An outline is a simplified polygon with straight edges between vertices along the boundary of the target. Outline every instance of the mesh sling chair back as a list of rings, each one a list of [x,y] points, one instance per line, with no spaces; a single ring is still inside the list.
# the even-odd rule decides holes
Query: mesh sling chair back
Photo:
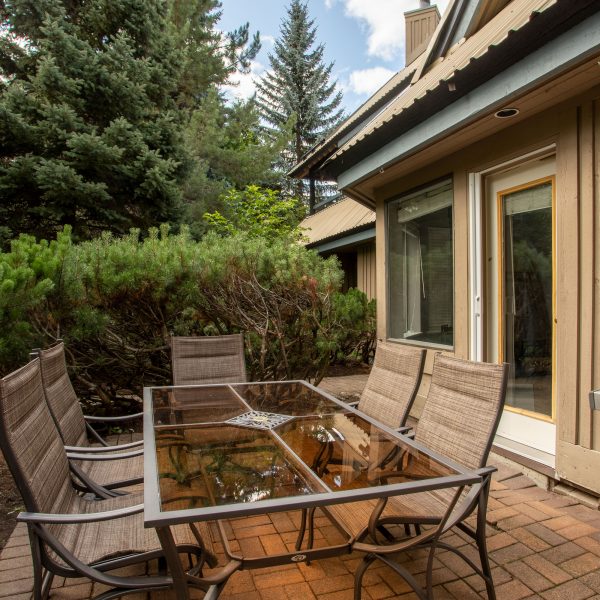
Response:
[[[366,414],[392,428],[399,428],[404,426],[408,417],[418,391],[422,375],[426,351],[423,349],[410,347],[403,345],[379,341],[377,347],[374,362],[365,388],[358,404],[357,408]]]
[[[172,587],[172,578],[168,576],[126,576],[110,573],[116,569],[165,557],[155,529],[144,528],[142,496],[134,494],[96,501],[79,496],[71,484],[68,460],[60,437],[43,396],[39,359],[35,360],[0,380],[0,445],[23,499],[27,511],[18,515],[18,520],[27,523],[34,567],[34,600],[47,599],[54,575],[65,577],[85,577],[108,586],[109,590],[99,595],[98,599],[106,600],[133,592]],[[194,576],[198,574],[204,562],[214,565],[213,542],[221,537],[205,524],[197,526],[178,526],[171,529],[178,551],[196,557]],[[222,584],[239,565],[230,563],[210,579],[194,578],[193,584],[205,590]]]
[[[50,348],[39,351],[44,396],[69,456],[78,467],[76,471],[84,472],[86,481],[79,480],[83,487],[89,489],[90,480],[99,484],[107,490],[111,490],[143,482],[143,441],[115,446],[109,446],[90,426],[87,420],[104,421],[104,417],[85,417],[67,371],[64,344],[60,342]],[[88,439],[88,431],[101,442],[102,446],[90,446]],[[84,459],[77,461],[76,456]],[[117,416],[116,421],[123,420]],[[139,415],[132,415],[136,419]]]
[[[246,382],[246,373],[244,353],[244,342],[242,333],[219,336],[172,336],[171,341],[173,385],[197,385],[213,383],[231,383]]]
[[[431,569],[436,548],[444,548],[458,554],[484,579],[489,599],[495,599],[495,594],[487,552],[485,533],[487,503],[493,467],[485,467],[504,404],[508,370],[506,365],[478,363],[438,354],[435,358],[430,387],[423,411],[416,428],[415,440],[428,448],[477,472],[482,478],[481,483],[466,489],[449,489],[411,494],[377,501],[371,501],[329,507],[333,517],[344,525],[355,537],[353,549],[367,553],[355,575],[355,597],[360,598],[362,576],[376,558],[389,565],[408,582],[420,598],[432,598]],[[428,547],[429,552],[425,592],[408,571],[391,557],[392,553],[416,547]],[[458,549],[440,540],[440,536],[456,525],[473,539],[478,549],[480,567]],[[378,534],[382,532],[389,538],[391,533],[386,527],[392,524],[403,525],[406,536],[383,545],[378,542]],[[404,478],[419,479],[419,475],[408,460],[397,473]],[[477,510],[475,529],[468,525],[464,520]],[[415,536],[410,536],[410,524],[415,526]]]

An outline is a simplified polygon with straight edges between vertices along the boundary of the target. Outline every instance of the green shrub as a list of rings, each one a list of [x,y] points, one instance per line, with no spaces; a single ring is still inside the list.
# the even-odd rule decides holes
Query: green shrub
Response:
[[[0,360],[5,372],[23,363],[32,347],[40,345],[46,336],[51,337],[57,334],[57,326],[48,310],[47,299],[61,283],[62,264],[71,247],[70,229],[66,228],[54,241],[48,242],[44,239],[38,243],[31,235],[22,235],[11,242],[11,252],[0,254],[0,324],[2,328],[0,336]]]
[[[374,299],[368,300],[366,294],[352,287],[347,293],[338,293],[333,296],[334,327],[336,339],[336,360],[354,359],[366,364],[370,363],[374,355],[376,340],[376,303]]]
[[[142,385],[170,383],[169,335],[244,333],[249,377],[256,380],[304,378],[317,382],[323,377],[331,358],[346,353],[362,354],[373,334],[373,308],[364,295],[354,290],[346,295],[338,293],[342,274],[335,259],[324,259],[287,238],[267,239],[239,233],[225,238],[212,233],[195,243],[186,229],[172,236],[165,225],[141,240],[137,230],[120,239],[106,234],[94,240],[72,246],[68,229],[50,243],[23,236],[12,243],[11,252],[0,255],[0,368],[5,373],[24,363],[31,347],[47,345],[59,337],[65,339],[69,361],[78,386],[90,389],[103,400],[109,402],[120,388],[140,392]]]

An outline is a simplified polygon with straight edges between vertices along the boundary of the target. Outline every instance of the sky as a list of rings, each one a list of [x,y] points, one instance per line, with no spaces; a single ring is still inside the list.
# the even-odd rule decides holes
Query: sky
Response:
[[[332,76],[344,94],[343,104],[346,114],[350,114],[366,100],[394,74],[404,66],[404,41],[405,35],[404,12],[418,8],[420,0],[304,0],[308,3],[309,14],[317,26],[316,42],[325,45],[324,58],[326,64],[334,62]],[[249,21],[252,34],[259,30],[263,47],[252,65],[252,72],[248,75],[239,75],[234,78],[235,85],[227,88],[227,93],[236,97],[249,97],[254,91],[253,81],[269,69],[269,55],[273,50],[273,43],[280,34],[280,26],[287,13],[288,0],[222,0],[222,17],[218,24],[219,29],[230,31]],[[449,0],[432,0],[442,15]]]

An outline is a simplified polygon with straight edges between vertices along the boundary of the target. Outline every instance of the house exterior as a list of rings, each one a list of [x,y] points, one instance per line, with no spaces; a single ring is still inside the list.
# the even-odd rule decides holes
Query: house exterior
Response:
[[[587,394],[600,386],[600,2],[593,0],[452,0],[424,50],[295,167],[292,176],[337,181],[342,193],[376,210],[378,338],[427,348],[426,372],[414,413],[418,416],[436,351],[476,360],[510,362],[508,398],[495,442],[495,449],[551,478],[600,496],[600,413],[591,410]],[[431,9],[425,1],[408,16]]]
[[[376,298],[376,286],[375,211],[350,198],[344,198],[305,218],[300,225],[304,235],[306,247],[315,250],[324,257],[335,255],[338,259],[344,273],[343,292],[353,287],[364,292],[369,299]]]

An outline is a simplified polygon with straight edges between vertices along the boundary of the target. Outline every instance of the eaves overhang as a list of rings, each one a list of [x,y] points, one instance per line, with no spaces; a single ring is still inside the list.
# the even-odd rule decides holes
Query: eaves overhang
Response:
[[[473,58],[460,70],[455,71],[451,79],[440,80],[423,95],[390,119],[363,137],[334,154],[320,167],[327,179],[338,179],[341,174],[364,162],[371,167],[368,171],[364,168],[359,169],[361,177],[367,177],[386,165],[382,162],[377,162],[374,157],[381,149],[407,137],[414,148],[422,149],[437,140],[434,129],[429,127],[429,121],[433,121],[441,112],[450,112],[454,104],[462,105],[453,123],[450,118],[446,118],[448,130],[457,125],[463,126],[481,117],[485,110],[505,101],[507,94],[503,94],[501,85],[486,99],[487,105],[471,106],[471,97],[488,83],[519,63],[526,75],[528,70],[532,71],[529,85],[543,85],[544,81],[571,67],[578,55],[582,60],[600,47],[600,21],[598,17],[600,2],[596,0],[557,0],[555,4],[538,13],[533,13],[529,21],[517,30],[511,31],[500,43],[493,45],[478,58]],[[551,42],[560,42],[562,37],[565,57],[556,56],[545,72],[532,74],[536,69],[533,63],[534,55]],[[346,187],[350,182],[338,180],[341,186]],[[578,26],[578,31],[569,35],[569,31]],[[546,69],[546,62],[541,62],[541,66]],[[419,136],[412,134],[418,129]],[[522,92],[528,88],[524,84]],[[356,180],[356,172],[351,179]]]
[[[337,128],[333,133],[310,149],[300,162],[295,165],[286,173],[289,177],[301,179],[313,176],[318,179],[325,179],[319,171],[324,162],[338,149],[340,143],[359,125],[368,121],[409,84],[416,70],[418,59],[390,79],[375,95],[376,99],[371,98],[364,103]]]
[[[315,250],[320,253],[333,251],[365,243],[375,239],[376,235],[376,226],[372,223],[356,229],[349,233],[348,232],[306,245],[307,248]]]

